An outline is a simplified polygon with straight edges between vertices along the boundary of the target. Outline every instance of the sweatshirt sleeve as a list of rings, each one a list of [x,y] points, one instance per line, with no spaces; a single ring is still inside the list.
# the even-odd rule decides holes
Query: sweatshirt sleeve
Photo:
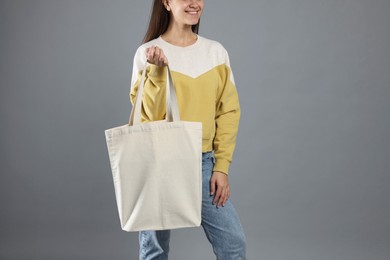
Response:
[[[146,63],[146,72],[145,81],[142,100],[141,115],[141,122],[161,120],[165,118],[166,108],[165,92],[166,84],[166,67],[160,67],[146,62],[145,49],[141,45],[136,52],[133,63],[133,68],[130,93],[129,95],[132,106],[134,106],[136,97],[140,83],[141,78],[143,69]]]
[[[225,50],[226,60],[220,75],[221,83],[218,90],[216,105],[216,115],[215,119],[216,125],[216,132],[213,145],[214,145],[215,163],[213,170],[222,172],[228,174],[230,164],[231,164],[237,136],[240,117],[240,108],[238,94],[235,86],[234,79],[230,66],[228,54]]]

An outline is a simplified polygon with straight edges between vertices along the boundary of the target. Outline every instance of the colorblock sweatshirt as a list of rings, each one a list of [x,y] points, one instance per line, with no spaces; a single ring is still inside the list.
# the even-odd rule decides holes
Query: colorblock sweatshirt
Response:
[[[181,120],[202,122],[202,151],[206,152],[214,150],[215,160],[213,171],[218,171],[228,174],[235,147],[240,117],[240,106],[227,51],[220,43],[198,36],[197,41],[190,46],[182,47],[170,44],[160,37],[143,44],[137,49],[134,59],[130,95],[130,102],[134,104],[144,66],[146,65],[146,76],[142,103],[141,122],[164,120],[166,111],[165,97],[166,81],[166,68],[147,63],[145,53],[146,47],[157,46],[163,50],[168,60],[176,92]]]

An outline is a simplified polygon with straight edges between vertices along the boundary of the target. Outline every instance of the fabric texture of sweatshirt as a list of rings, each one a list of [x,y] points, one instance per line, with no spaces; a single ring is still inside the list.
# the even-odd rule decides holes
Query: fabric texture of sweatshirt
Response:
[[[213,171],[218,171],[228,174],[235,147],[240,117],[240,106],[227,51],[220,43],[198,35],[196,42],[190,46],[182,47],[170,44],[160,37],[143,44],[137,49],[134,59],[130,95],[130,100],[133,106],[137,94],[142,72],[146,64],[146,76],[142,103],[141,122],[161,120],[165,119],[166,108],[165,97],[167,68],[147,63],[145,49],[151,46],[157,46],[161,48],[168,60],[176,92],[181,120],[202,122],[202,151],[206,152],[214,150],[215,160]]]

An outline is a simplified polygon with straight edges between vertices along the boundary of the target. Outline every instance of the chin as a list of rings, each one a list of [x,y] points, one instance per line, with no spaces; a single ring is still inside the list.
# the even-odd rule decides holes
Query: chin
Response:
[[[199,19],[196,20],[188,21],[187,24],[193,26],[191,25],[195,25],[199,23]]]

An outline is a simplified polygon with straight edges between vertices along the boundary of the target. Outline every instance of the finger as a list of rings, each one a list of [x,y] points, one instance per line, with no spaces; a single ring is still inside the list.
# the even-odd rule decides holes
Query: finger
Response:
[[[150,47],[148,47],[147,49],[146,47],[145,53],[146,59],[149,60],[150,58]]]
[[[222,205],[224,201],[226,201],[227,196],[227,192],[226,188],[223,188],[222,193],[221,191],[221,196],[218,202],[217,208],[218,208]]]
[[[225,206],[228,199],[229,199],[230,195],[230,189],[229,185],[226,189],[226,196],[222,204],[222,206]]]
[[[155,53],[155,48],[153,45],[150,50],[150,59],[153,64],[155,64],[155,57],[154,59]]]
[[[153,64],[155,63],[153,58],[155,51],[153,46],[152,46],[148,48],[147,57],[148,61]]]
[[[161,66],[165,66],[166,64],[166,56],[164,54],[163,50],[159,48],[159,56],[158,54],[159,64]]]
[[[157,63],[159,58],[160,53],[160,49],[156,46],[154,46],[154,58]]]
[[[153,46],[153,57],[155,60],[158,54],[158,47],[157,46]]]
[[[228,199],[227,195],[226,197],[222,203],[222,207],[224,207],[225,206]]]
[[[222,192],[222,187],[218,186],[217,185],[217,189],[216,194],[213,201],[213,205],[217,203],[219,200],[221,196]]]

